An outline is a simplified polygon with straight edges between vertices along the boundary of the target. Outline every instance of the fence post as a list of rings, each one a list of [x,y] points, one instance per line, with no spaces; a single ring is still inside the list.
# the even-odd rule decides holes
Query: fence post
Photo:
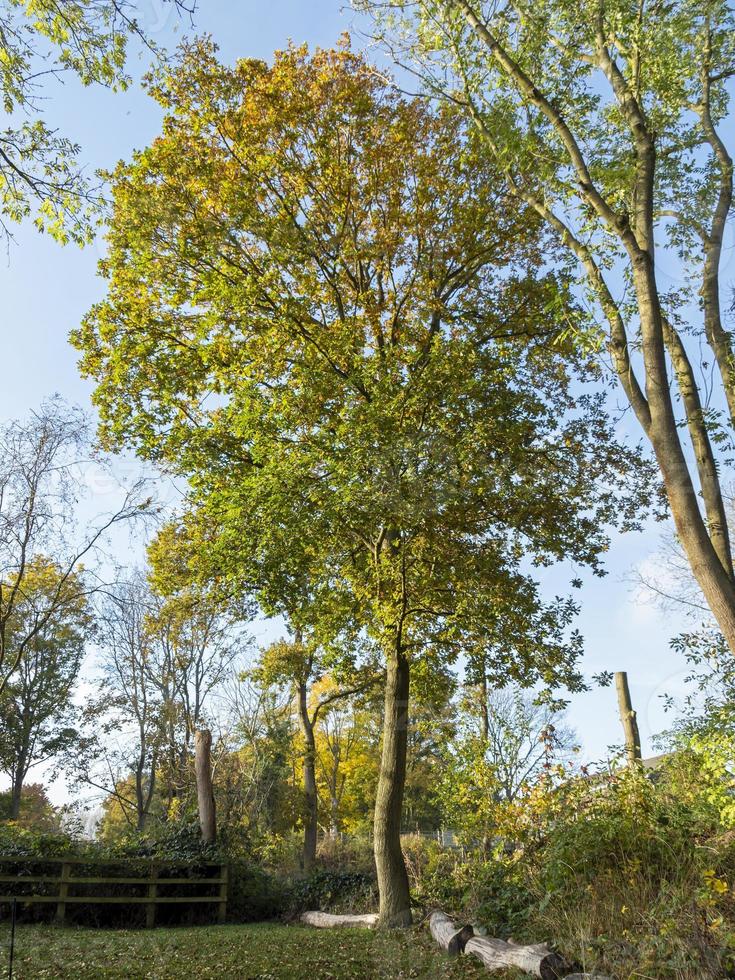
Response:
[[[65,900],[68,894],[69,881],[71,866],[63,862],[61,870],[61,875],[59,882],[58,900],[56,911],[56,919],[57,923],[63,923],[65,919],[66,905]]]
[[[146,928],[153,928],[155,924],[157,889],[156,879],[158,870],[156,864],[151,864],[149,872],[149,877],[153,880],[148,884],[147,895],[149,901],[146,906]]]
[[[220,867],[220,875],[221,881],[219,890],[220,900],[218,908],[218,922],[223,925],[226,920],[226,912],[228,892],[228,865],[225,864]]]

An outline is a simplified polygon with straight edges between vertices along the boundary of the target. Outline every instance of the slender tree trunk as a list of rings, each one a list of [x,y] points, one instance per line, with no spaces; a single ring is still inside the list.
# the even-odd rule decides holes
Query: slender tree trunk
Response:
[[[642,348],[646,372],[646,392],[651,415],[648,433],[663,479],[677,532],[695,577],[730,649],[735,653],[735,587],[726,556],[718,554],[701,512],[697,495],[682,447],[672,402],[664,349],[663,324],[651,261],[648,255],[643,255],[633,267],[643,338]]]
[[[626,672],[616,672],[615,677],[620,717],[625,736],[626,754],[629,765],[635,765],[642,757],[640,738],[636,713],[633,709]]]
[[[303,779],[304,785],[305,811],[303,858],[304,870],[312,869],[316,859],[318,820],[318,804],[315,768],[316,752],[314,732],[314,727],[308,709],[306,684],[300,684],[298,692],[299,696],[299,714],[302,731],[305,742],[305,748],[303,762]]]
[[[22,775],[18,774],[13,779],[11,794],[11,798],[10,819],[14,821],[19,819],[22,799],[22,795],[23,779]]]
[[[481,703],[480,707],[481,715],[481,729],[484,748],[487,749],[489,741],[490,725],[489,714],[487,674],[485,666],[483,665],[480,687]]]
[[[687,462],[674,409],[666,359],[665,327],[656,279],[654,230],[656,159],[655,141],[649,129],[645,113],[610,57],[601,16],[595,62],[606,74],[633,135],[635,167],[635,205],[628,221],[624,221],[588,180],[587,160],[558,106],[541,92],[467,0],[453,0],[463,17],[507,78],[546,117],[566,149],[569,164],[576,170],[581,200],[597,211],[599,221],[616,235],[628,254],[639,314],[645,379],[644,398],[630,362],[627,338],[623,320],[591,252],[542,200],[512,188],[535,208],[558,233],[583,264],[611,327],[611,353],[620,382],[651,444],[661,472],[676,529],[695,578],[731,651],[735,654],[735,589],[729,537],[722,516],[720,480],[693,387],[684,345],[669,344],[691,435],[706,514],[703,518],[698,493]],[[705,266],[702,292],[706,332],[719,365],[731,414],[735,405],[735,392],[731,387],[735,374],[730,337],[721,325],[719,307],[719,268],[723,232],[732,202],[733,163],[713,125],[709,105],[711,78],[705,69],[704,94],[700,116],[706,140],[713,149],[720,171],[720,187],[710,235],[705,242]]]
[[[339,811],[339,801],[336,796],[332,795],[330,801],[331,812],[330,817],[330,836],[334,839],[338,838],[339,830],[339,819],[338,815]]]
[[[199,817],[203,842],[214,842],[216,838],[216,814],[212,780],[211,753],[211,734],[209,730],[204,729],[196,732],[195,739],[195,767],[198,803]]]
[[[480,686],[480,691],[481,703],[480,707],[481,717],[481,728],[483,752],[485,758],[488,751],[490,738],[490,712],[488,700],[489,694],[486,664],[483,662]],[[487,833],[483,833],[481,845],[483,854],[488,855],[491,849],[491,838]]]
[[[379,924],[384,927],[403,927],[411,925],[410,895],[408,877],[401,848],[400,832],[406,768],[410,674],[408,661],[399,645],[388,654],[385,692],[382,755],[375,807],[374,824],[374,847],[380,903],[379,910]]]
[[[145,803],[145,796],[143,784],[144,776],[145,756],[140,756],[135,774],[136,808],[136,828],[139,833],[144,832],[147,816],[147,809]]]

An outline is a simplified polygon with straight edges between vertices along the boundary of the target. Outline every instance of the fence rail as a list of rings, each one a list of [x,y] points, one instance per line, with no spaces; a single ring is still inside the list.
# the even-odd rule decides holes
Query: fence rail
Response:
[[[156,906],[163,904],[218,904],[218,922],[224,922],[226,917],[228,877],[228,865],[209,862],[197,863],[196,868],[217,868],[218,875],[210,877],[172,877],[159,875],[159,868],[191,867],[191,862],[171,861],[159,862],[138,860],[132,861],[104,859],[25,857],[0,855],[0,865],[59,865],[59,874],[0,875],[0,883],[51,885],[57,889],[55,894],[31,894],[16,892],[12,894],[0,894],[0,904],[12,903],[15,898],[19,904],[56,903],[56,921],[64,922],[67,904],[125,904],[146,906],[146,927],[154,927]],[[136,867],[147,865],[148,873],[143,876],[114,876],[94,877],[72,873],[75,867],[102,865],[124,866],[131,863]],[[130,895],[70,894],[70,890],[90,885],[125,886],[142,887],[146,889],[146,895]],[[217,887],[217,895],[160,895],[158,889],[162,887],[175,886]]]

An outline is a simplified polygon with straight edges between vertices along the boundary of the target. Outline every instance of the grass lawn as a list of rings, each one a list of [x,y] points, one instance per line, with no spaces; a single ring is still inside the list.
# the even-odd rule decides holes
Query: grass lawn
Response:
[[[359,929],[325,930],[266,924],[145,930],[109,930],[24,924],[16,929],[15,976],[20,980],[39,980],[43,978],[72,978],[76,980],[162,978],[238,978],[242,980],[284,980],[297,977],[306,980],[405,978],[487,978],[488,973],[469,957],[450,961],[437,947],[424,928],[385,933]],[[9,928],[4,922],[0,927],[0,977],[6,977]]]

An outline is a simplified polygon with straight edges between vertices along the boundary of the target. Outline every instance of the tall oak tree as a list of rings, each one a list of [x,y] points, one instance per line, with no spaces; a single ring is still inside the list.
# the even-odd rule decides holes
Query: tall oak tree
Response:
[[[216,579],[233,591],[250,589],[268,611],[287,611],[290,581],[308,583],[315,642],[326,646],[348,631],[380,647],[385,665],[382,754],[373,826],[382,925],[410,923],[410,897],[400,841],[412,672],[423,684],[466,649],[501,641],[508,679],[574,684],[579,638],[567,631],[575,608],[569,599],[543,603],[531,567],[569,558],[598,570],[608,520],[630,523],[643,488],[640,460],[617,444],[599,399],[581,391],[588,368],[563,340],[580,315],[562,279],[545,268],[539,218],[510,199],[495,165],[469,151],[467,125],[459,114],[401,97],[368,63],[348,50],[278,52],[272,66],[251,59],[226,68],[206,41],[183,49],[178,64],[152,78],[151,90],[166,111],[161,136],[113,174],[114,208],[103,269],[109,292],[75,335],[85,374],[95,379],[102,437],[110,446],[132,442],[140,454],[190,479],[191,496],[181,530],[190,542],[189,571]]]

